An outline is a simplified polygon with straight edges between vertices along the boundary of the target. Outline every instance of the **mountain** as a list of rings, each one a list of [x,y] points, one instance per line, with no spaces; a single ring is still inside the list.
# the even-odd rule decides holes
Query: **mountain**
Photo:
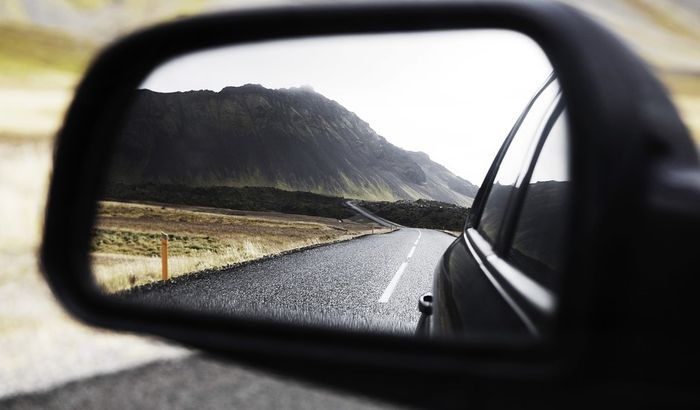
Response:
[[[208,90],[168,93],[159,93],[147,90],[136,91],[132,108],[123,128],[110,175],[112,182],[131,184],[148,182],[198,186],[260,186],[369,200],[429,199],[469,206],[478,188],[434,162],[424,153],[406,151],[391,144],[356,115],[337,103],[307,88],[271,90],[259,85],[248,84],[240,87],[228,87],[218,92]]]

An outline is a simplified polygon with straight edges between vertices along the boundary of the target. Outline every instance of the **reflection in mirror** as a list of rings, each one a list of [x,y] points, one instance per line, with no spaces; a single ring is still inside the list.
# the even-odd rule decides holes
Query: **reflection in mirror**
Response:
[[[438,268],[451,243],[465,242],[464,222],[490,164],[519,117],[553,70],[535,42],[520,34],[499,30],[463,30],[373,35],[338,36],[277,41],[204,50],[171,59],[155,69],[133,93],[133,103],[119,132],[100,201],[91,252],[94,281],[102,293],[135,303],[233,316],[409,335],[435,333],[435,324],[440,323],[440,334],[448,334],[455,321],[478,324],[472,328],[452,327],[456,333],[510,332],[484,311],[448,313],[436,307],[503,296],[468,283],[488,280],[476,264]],[[556,257],[527,250],[538,241],[517,229],[511,260],[526,272],[533,263],[561,263]],[[419,298],[450,279],[460,286],[435,294],[435,312],[431,308],[431,294],[423,297],[422,314],[417,308]],[[539,116],[526,131],[522,152],[538,137]],[[553,283],[534,274],[532,279],[551,289]],[[522,168],[513,168],[509,176],[514,182]],[[478,320],[455,317],[461,315],[486,315]],[[483,301],[483,305],[500,304],[507,307],[504,300]]]

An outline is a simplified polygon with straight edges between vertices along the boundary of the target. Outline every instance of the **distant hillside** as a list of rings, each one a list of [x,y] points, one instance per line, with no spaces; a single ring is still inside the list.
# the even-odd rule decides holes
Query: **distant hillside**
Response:
[[[257,85],[246,85],[239,87],[227,87],[219,92],[199,91],[160,93],[144,90],[136,91],[133,108],[124,128],[112,166],[111,181],[128,184],[153,183],[195,186],[260,186],[349,198],[384,201],[427,199],[469,206],[477,190],[476,186],[458,177],[423,153],[405,151],[389,143],[356,115],[335,102],[311,90],[302,88],[273,90]]]
[[[102,195],[102,199],[129,202],[154,203],[201,206],[240,211],[268,211],[343,219],[350,219],[357,214],[346,206],[344,198],[327,196],[304,192],[287,191],[266,187],[230,187],[220,186],[198,187],[149,183],[134,185],[126,185],[117,183],[109,185]],[[388,220],[410,227],[459,231],[463,228],[468,209],[452,204],[427,200],[407,201],[403,200],[395,202],[379,202],[361,201],[358,205]]]
[[[214,186],[206,187],[191,187],[179,185],[169,185],[148,183],[136,185],[126,185],[117,183],[107,187],[102,197],[108,200],[163,203],[177,205],[192,205],[244,211],[271,211],[292,214],[307,215],[343,219],[352,217],[356,214],[345,206],[343,198],[325,196],[304,192],[293,192],[263,187],[247,187],[241,188]]]
[[[380,202],[371,202],[363,201],[358,204],[364,208],[381,217],[404,226],[420,228],[449,230],[452,231],[462,231],[469,211],[469,209],[451,204],[435,201],[421,200],[414,201]]]

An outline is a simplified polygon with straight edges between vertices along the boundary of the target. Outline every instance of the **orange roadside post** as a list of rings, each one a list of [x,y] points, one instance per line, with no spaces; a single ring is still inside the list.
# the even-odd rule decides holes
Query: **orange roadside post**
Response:
[[[163,281],[168,279],[168,240],[169,238],[167,234],[161,231],[161,249],[162,271],[162,277]]]

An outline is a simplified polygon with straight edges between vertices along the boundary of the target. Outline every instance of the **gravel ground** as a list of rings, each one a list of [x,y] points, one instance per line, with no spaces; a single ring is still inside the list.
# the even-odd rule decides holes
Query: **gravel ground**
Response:
[[[358,396],[322,389],[290,379],[270,375],[256,370],[238,366],[204,356],[197,355],[181,360],[154,363],[111,375],[104,375],[68,384],[49,392],[11,398],[0,402],[0,407],[4,409],[141,409],[159,408],[168,409],[236,409],[240,408],[275,409],[388,409],[397,407]]]
[[[46,390],[68,382],[96,375],[118,371],[158,360],[177,359],[190,355],[189,350],[155,340],[132,335],[116,333],[87,327],[69,317],[57,303],[36,268],[36,256],[26,252],[17,254],[2,253],[3,268],[20,277],[0,282],[0,300],[4,301],[0,315],[0,398],[21,393]]]

